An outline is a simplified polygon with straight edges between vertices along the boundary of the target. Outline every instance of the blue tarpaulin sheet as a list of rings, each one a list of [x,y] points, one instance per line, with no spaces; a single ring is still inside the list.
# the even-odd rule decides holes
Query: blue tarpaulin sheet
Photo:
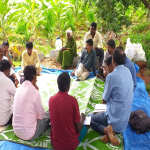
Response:
[[[123,134],[124,142],[124,149],[127,150],[150,150],[150,132],[148,132],[144,134],[138,134],[134,131],[132,130],[130,125],[128,123],[128,126],[126,130]],[[135,111],[139,109],[143,110],[150,118],[150,98],[146,90],[145,83],[143,80],[138,77],[137,78],[137,88],[135,89],[133,102],[132,107],[132,111]]]
[[[132,130],[130,125],[128,124],[127,128],[125,132],[123,132],[124,144],[124,149],[127,150],[149,150],[150,148],[150,132],[148,132],[144,134],[138,134],[134,131]],[[132,107],[132,111],[137,111],[135,110],[142,109],[150,118],[150,98],[146,90],[145,83],[143,80],[138,77],[137,78],[137,87],[134,92],[134,97]],[[0,150],[38,150],[46,150],[48,149],[36,148],[32,148],[28,146],[11,142],[5,141],[0,141]],[[41,73],[49,73],[58,75],[63,72],[64,72],[64,70],[48,69],[43,67],[43,72]],[[67,71],[70,75],[72,71],[73,70],[65,70],[66,73]],[[135,65],[136,71],[137,73],[139,69],[137,65]],[[93,75],[93,73],[91,72],[89,77],[91,78]],[[15,71],[17,72],[20,68],[17,68]]]
[[[59,75],[64,72],[66,72],[71,76],[71,72],[72,74],[73,70],[63,70],[53,69],[49,69],[41,65],[42,69],[42,73],[51,74]],[[93,73],[94,72],[90,72],[90,73],[87,79],[95,77]],[[17,72],[22,68],[20,67],[16,68],[15,67],[15,72]],[[75,76],[71,77],[73,78],[78,78]],[[96,73],[98,73],[97,70]]]

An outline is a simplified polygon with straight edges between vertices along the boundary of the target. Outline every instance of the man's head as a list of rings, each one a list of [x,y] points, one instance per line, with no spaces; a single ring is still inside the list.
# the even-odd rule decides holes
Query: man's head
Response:
[[[6,51],[8,51],[9,46],[9,42],[7,41],[3,41],[2,45],[4,48],[4,55],[6,55]]]
[[[68,73],[64,72],[62,73],[58,76],[57,80],[59,91],[64,92],[68,92],[70,87],[70,75],[69,77]]]
[[[97,26],[98,25],[94,22],[92,22],[90,26],[90,31],[91,35],[95,35],[96,30]]]
[[[3,72],[8,78],[10,75],[10,71],[11,65],[9,61],[5,59],[4,58],[1,62],[0,60],[0,71]]]
[[[105,61],[106,67],[107,72],[110,73],[114,70],[114,68],[112,64],[112,56],[108,57]]]
[[[28,80],[28,81],[32,82],[33,85],[35,85],[36,81],[36,70],[35,66],[31,65],[25,67],[23,73],[24,71],[24,80]]]
[[[123,48],[124,47],[118,47],[114,50],[120,50],[124,51]]]
[[[29,56],[31,56],[33,47],[33,43],[31,42],[27,42],[26,45],[26,49]]]
[[[107,49],[110,55],[112,56],[115,49],[115,41],[112,39],[110,39],[107,43]]]
[[[4,53],[4,47],[2,46],[0,46],[0,62],[2,60]]]
[[[88,53],[90,53],[93,46],[93,40],[92,39],[88,39],[86,42],[86,48]]]
[[[73,35],[71,30],[67,30],[66,32],[67,40],[69,41],[71,39],[72,35]]]
[[[126,56],[123,50],[121,49],[116,49],[113,54],[112,61],[113,66],[114,68],[119,65],[124,65],[125,64],[125,60]]]

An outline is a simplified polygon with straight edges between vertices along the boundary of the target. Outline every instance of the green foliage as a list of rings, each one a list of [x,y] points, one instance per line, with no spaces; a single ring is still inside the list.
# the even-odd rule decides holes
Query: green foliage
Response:
[[[22,35],[22,38],[20,38],[22,45],[29,41],[30,38],[33,34],[31,30],[29,30],[29,23],[24,19],[20,20],[20,22],[18,24],[18,26],[16,30],[16,33]]]
[[[143,50],[145,51],[147,62],[148,67],[150,67],[150,45],[149,47],[150,43],[150,32],[149,27],[150,29],[150,23],[146,23],[148,22],[141,24],[140,24],[136,26],[134,26],[127,36],[123,37],[122,40],[125,43],[128,37],[129,39],[130,37],[131,42],[134,43],[138,43],[142,44]]]
[[[133,5],[130,5],[127,10],[125,14],[127,18],[133,22],[140,22],[146,20],[146,18],[147,10],[146,10],[144,5],[143,4],[139,4],[141,5],[136,9],[137,8]]]
[[[118,3],[115,1],[109,0],[105,1],[107,0],[97,0],[95,4],[97,7],[96,13],[98,18],[100,18],[100,24],[103,31],[105,32],[109,30],[113,30],[114,32],[118,32],[122,30],[122,25],[126,25],[127,26],[131,25],[131,23],[129,19],[125,16],[125,12],[126,12],[123,5],[122,4],[118,2]]]
[[[17,67],[21,66],[21,60],[16,60],[14,61],[13,59],[13,66]]]
[[[55,29],[55,22],[56,20],[55,15],[52,9],[47,9],[43,14],[44,18],[41,22],[43,26],[44,33],[47,38],[49,42],[50,43],[51,43],[54,35]]]
[[[150,83],[148,83],[148,85],[146,87],[147,92],[150,94]]]

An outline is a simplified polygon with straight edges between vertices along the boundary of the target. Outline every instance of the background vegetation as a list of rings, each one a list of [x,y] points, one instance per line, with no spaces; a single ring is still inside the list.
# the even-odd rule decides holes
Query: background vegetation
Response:
[[[98,30],[103,36],[104,47],[108,38],[106,33],[109,31],[113,31],[116,35],[115,40],[118,46],[122,46],[125,47],[127,37],[131,37],[131,42],[141,43],[146,53],[146,58],[150,67],[150,57],[149,59],[150,51],[149,45],[150,37],[149,31],[150,25],[147,16],[149,16],[150,4],[150,0],[0,0],[0,42],[7,39],[10,43],[10,49],[14,60],[14,64],[17,60],[17,65],[21,59],[21,54],[25,47],[25,43],[28,41],[32,41],[34,44],[34,48],[41,52],[45,54],[49,54],[49,51],[55,47],[55,41],[57,37],[61,37],[64,44],[66,39],[65,35],[65,31],[69,28],[73,31],[74,37],[76,38],[79,52],[82,48],[84,34],[88,31],[91,22],[95,21],[98,26]]]

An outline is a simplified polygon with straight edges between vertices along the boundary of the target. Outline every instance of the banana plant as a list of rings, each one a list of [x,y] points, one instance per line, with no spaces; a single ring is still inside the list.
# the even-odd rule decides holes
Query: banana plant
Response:
[[[43,29],[44,32],[50,44],[52,45],[52,41],[54,36],[56,25],[55,27],[56,23],[56,18],[54,13],[52,9],[47,9],[49,10],[46,10],[43,14],[44,17],[42,21]]]
[[[7,40],[6,31],[7,26],[8,28],[7,24],[8,26],[7,17],[6,16],[8,12],[9,12],[11,8],[9,6],[9,0],[5,0],[3,1],[1,0],[0,3],[0,20],[1,24],[0,22],[2,30],[3,40]]]
[[[22,18],[18,24],[17,28],[16,33],[21,35],[22,39],[21,37],[20,40],[22,44],[22,45],[29,41],[30,37],[34,34],[33,33],[30,29],[29,31],[29,23],[27,21],[27,19],[26,21],[23,17],[23,20]]]

